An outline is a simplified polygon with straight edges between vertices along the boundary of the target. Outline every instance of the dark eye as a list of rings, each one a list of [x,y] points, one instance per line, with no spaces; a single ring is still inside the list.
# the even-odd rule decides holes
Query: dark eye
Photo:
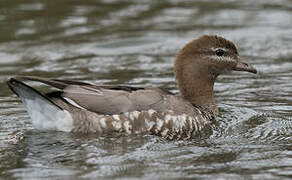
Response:
[[[217,49],[215,52],[217,56],[223,56],[225,52],[225,51],[221,49]]]

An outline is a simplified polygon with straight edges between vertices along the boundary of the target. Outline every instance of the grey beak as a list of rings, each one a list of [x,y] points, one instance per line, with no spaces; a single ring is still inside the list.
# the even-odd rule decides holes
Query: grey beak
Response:
[[[253,67],[247,63],[242,61],[238,61],[236,65],[233,69],[235,71],[244,71],[254,73],[256,74],[257,72],[257,70]]]

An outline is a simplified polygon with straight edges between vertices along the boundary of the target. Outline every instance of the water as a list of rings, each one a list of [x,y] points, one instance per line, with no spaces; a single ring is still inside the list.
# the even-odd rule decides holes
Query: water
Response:
[[[95,0],[83,1],[36,1],[32,0],[20,1],[1,0],[0,5],[0,161],[0,179],[181,179],[185,178],[208,179],[292,179],[292,83],[292,23],[292,2],[288,0],[261,1],[235,1],[231,0],[219,1],[184,1],[180,0],[150,1]],[[216,127],[210,137],[185,141],[167,141],[155,136],[135,136],[99,137],[57,132],[41,132],[33,129],[29,118],[19,99],[10,92],[5,82],[10,77],[17,75],[26,75],[86,81],[91,83],[126,84],[136,86],[159,86],[177,92],[174,81],[172,67],[175,52],[187,42],[203,34],[216,34],[221,35],[235,42],[242,57],[259,69],[259,75],[237,72],[221,76],[215,86],[217,103],[222,114],[217,118]],[[31,83],[38,89],[48,90],[43,84]]]

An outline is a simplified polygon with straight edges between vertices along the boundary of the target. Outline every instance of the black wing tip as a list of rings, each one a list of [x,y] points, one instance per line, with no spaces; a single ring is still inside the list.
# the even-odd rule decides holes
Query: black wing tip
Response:
[[[14,93],[19,97],[20,97],[21,91],[30,91],[35,93],[42,97],[59,108],[62,110],[64,109],[58,105],[51,100],[50,98],[33,88],[19,80],[18,80],[15,78],[10,78],[7,82],[8,86],[11,90]],[[16,78],[21,78],[22,80],[22,77],[25,77],[23,76],[19,77]],[[24,79],[26,78],[23,78],[23,80]],[[18,92],[19,90],[19,94]]]
[[[20,84],[24,84],[22,82],[15,79],[15,78],[11,78],[6,82],[11,91],[18,96],[19,96],[19,95],[15,89],[17,85],[18,86]]]
[[[39,93],[40,95],[40,93],[33,88],[24,83],[20,80],[17,79],[25,79],[24,76],[18,76],[16,77],[10,78],[7,82],[8,87],[10,88],[12,92],[16,94],[18,96],[20,96],[18,92],[17,91],[21,89],[30,89]]]
[[[46,84],[50,86],[54,87],[58,89],[63,89],[67,87],[68,85],[65,83],[61,81],[53,79],[46,78],[34,76],[19,76],[15,77],[18,79],[25,80],[34,81]]]

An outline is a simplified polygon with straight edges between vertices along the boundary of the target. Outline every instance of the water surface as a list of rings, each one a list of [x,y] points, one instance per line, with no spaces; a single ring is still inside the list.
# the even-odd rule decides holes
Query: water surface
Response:
[[[189,1],[185,0],[145,1],[123,0],[53,1],[33,0],[19,1],[1,0],[0,5],[0,158],[0,179],[180,179],[184,178],[209,179],[292,179],[292,77],[292,23],[292,4],[290,0],[258,1],[247,0],[243,1]],[[138,136],[99,137],[57,132],[41,132],[33,129],[29,118],[23,106],[17,97],[10,92],[5,82],[10,77],[17,75],[26,75],[86,81],[91,83],[124,84],[136,86],[160,86],[177,93],[173,77],[172,66],[176,51],[186,43],[202,34],[218,34],[235,42],[242,57],[248,62],[254,65],[259,71],[258,75],[240,72],[232,73],[220,76],[215,86],[217,103],[220,108],[221,115],[217,119],[213,134],[209,137],[187,141],[167,141],[155,136]],[[38,89],[47,90],[43,84],[31,83]]]

